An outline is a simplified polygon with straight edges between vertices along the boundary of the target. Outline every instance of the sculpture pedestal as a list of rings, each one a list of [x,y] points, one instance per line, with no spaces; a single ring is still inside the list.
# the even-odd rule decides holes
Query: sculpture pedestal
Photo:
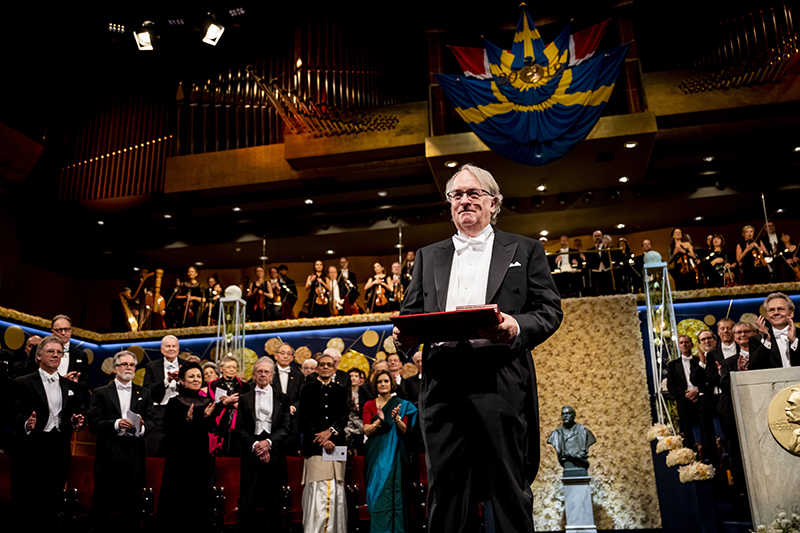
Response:
[[[597,533],[596,527],[593,520],[592,500],[590,484],[591,476],[562,476],[565,494],[566,526],[566,531],[570,531],[592,533]]]

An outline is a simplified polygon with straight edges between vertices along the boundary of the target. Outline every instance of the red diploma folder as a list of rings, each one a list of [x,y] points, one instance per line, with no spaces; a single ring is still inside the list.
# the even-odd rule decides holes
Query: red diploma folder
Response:
[[[502,322],[502,317],[496,305],[468,306],[459,307],[454,311],[395,316],[391,318],[392,322],[405,335],[416,337],[422,342],[447,342],[476,339],[482,338],[478,335],[478,330],[492,328]]]

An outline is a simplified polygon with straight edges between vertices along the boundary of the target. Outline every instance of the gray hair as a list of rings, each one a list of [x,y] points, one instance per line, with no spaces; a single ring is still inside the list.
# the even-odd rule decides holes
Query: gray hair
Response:
[[[212,368],[218,376],[221,375],[221,372],[218,365],[215,363],[210,361],[205,363],[201,366],[201,370],[204,371],[208,368]]]
[[[737,323],[736,323],[734,327],[733,328],[734,332],[736,332],[737,328],[744,327],[751,331],[752,332],[756,331],[756,329],[755,325],[749,322],[741,321]]]
[[[463,171],[467,171],[474,175],[483,188],[496,200],[495,210],[491,216],[490,224],[496,225],[497,216],[500,212],[503,196],[500,192],[499,186],[490,172],[470,164],[463,164],[460,168],[447,182],[445,186],[445,194],[449,193],[452,189],[452,185],[456,177]],[[446,198],[448,203],[452,203],[450,199]]]
[[[788,296],[780,292],[775,292],[777,293],[772,293],[767,296],[763,304],[765,308],[771,300],[781,298],[786,301],[789,312],[793,313],[795,309],[794,304]]]
[[[265,364],[269,366],[269,371],[274,374],[274,368],[275,364],[271,358],[267,356],[261,356],[256,362],[253,367],[254,372],[258,366]]]
[[[290,349],[293,356],[294,354],[294,348],[288,343],[284,342],[276,348],[276,352],[281,348],[284,346],[288,346]]]
[[[236,363],[238,368],[238,360],[234,357],[230,355],[225,355],[220,359],[219,364],[221,366],[228,362],[232,362],[231,361]]]
[[[316,360],[312,358],[308,358],[302,365],[303,367],[308,363],[309,365],[313,365],[313,368],[316,368],[318,364]]]
[[[334,348],[327,348],[323,351],[322,355],[325,356],[329,356],[334,358],[334,360],[340,360],[342,356],[342,355],[340,351]]]
[[[51,323],[51,330],[54,326],[55,322],[61,319],[67,320],[70,325],[70,327],[72,326],[72,322],[69,316],[63,314],[59,314],[54,317]]]
[[[38,362],[45,345],[52,343],[55,343],[63,346],[61,342],[57,337],[51,335],[44,337],[38,345],[36,350],[35,357],[36,361]]]
[[[115,368],[118,364],[120,358],[127,355],[132,356],[137,363],[138,365],[138,360],[136,355],[132,352],[127,350],[122,350],[114,355],[113,358],[112,363]]]
[[[162,338],[161,343],[163,344],[164,341],[168,339],[173,339],[177,341],[178,342],[180,342],[178,338],[174,335],[170,335],[167,335]]]

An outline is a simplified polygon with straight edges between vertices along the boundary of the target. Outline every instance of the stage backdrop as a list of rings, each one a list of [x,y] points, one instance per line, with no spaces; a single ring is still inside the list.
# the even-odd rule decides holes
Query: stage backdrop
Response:
[[[563,300],[564,319],[561,327],[553,337],[533,351],[538,380],[542,458],[539,473],[533,485],[535,525],[538,531],[565,530],[564,491],[561,479],[562,470],[553,447],[545,443],[550,432],[561,424],[560,414],[562,406],[571,405],[577,412],[576,421],[591,429],[598,441],[590,449],[589,460],[595,523],[598,529],[639,529],[660,528],[661,524],[650,447],[645,435],[652,423],[642,338],[635,295]]]

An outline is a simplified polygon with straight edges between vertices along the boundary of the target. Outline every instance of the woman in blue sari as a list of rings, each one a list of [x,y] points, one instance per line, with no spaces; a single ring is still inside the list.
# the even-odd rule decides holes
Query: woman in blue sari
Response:
[[[367,487],[366,500],[370,515],[371,524],[370,529],[371,533],[400,533],[406,531],[407,508],[403,493],[403,468],[407,467],[409,460],[402,438],[409,427],[413,426],[417,410],[411,403],[391,395],[396,389],[396,384],[389,371],[383,370],[376,373],[374,384],[378,397],[365,403],[363,413],[364,433],[367,437],[365,448],[365,482]]]

